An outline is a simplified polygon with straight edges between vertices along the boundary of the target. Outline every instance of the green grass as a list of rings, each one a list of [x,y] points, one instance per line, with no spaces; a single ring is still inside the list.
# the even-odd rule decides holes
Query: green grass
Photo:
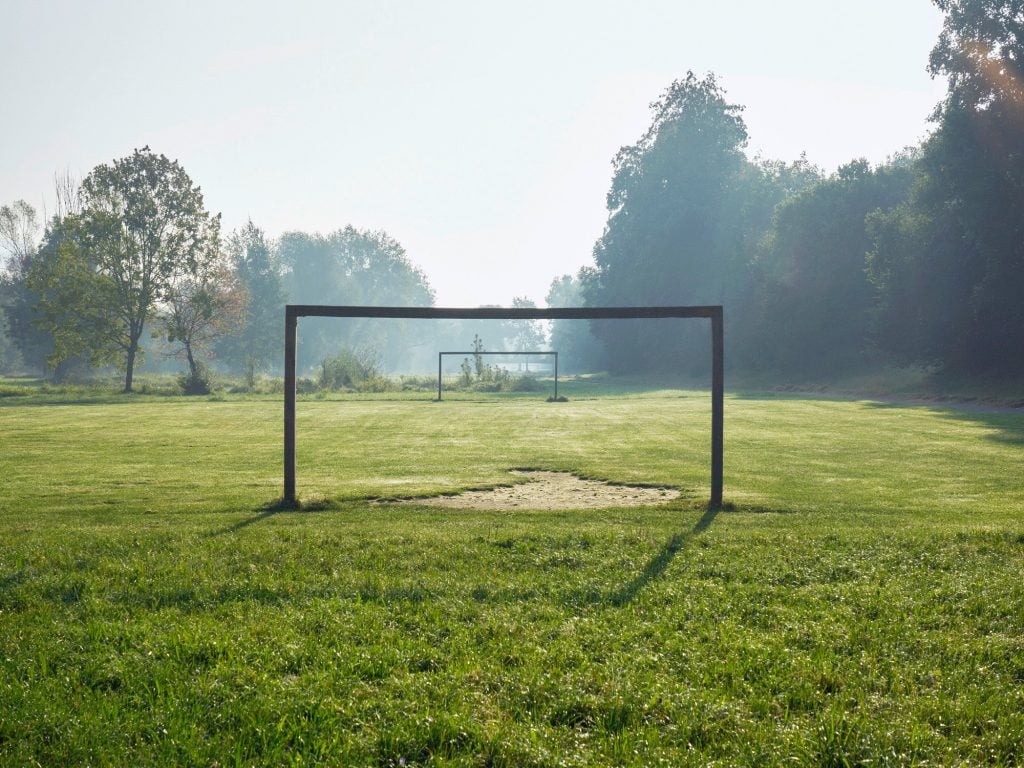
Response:
[[[304,399],[298,406],[298,483],[305,511],[279,512],[282,403],[272,398],[85,397],[79,393],[0,397],[0,764],[9,765],[684,765],[1020,765],[1024,758],[1024,416],[781,396],[728,396],[726,411],[726,510],[707,511],[709,401],[705,394],[673,390],[621,393],[580,383],[563,405],[528,396],[482,397],[434,404],[422,394]],[[684,497],[663,508],[582,512],[471,512],[376,505],[371,497],[419,495],[508,482],[510,467],[563,469],[606,480],[678,484]]]

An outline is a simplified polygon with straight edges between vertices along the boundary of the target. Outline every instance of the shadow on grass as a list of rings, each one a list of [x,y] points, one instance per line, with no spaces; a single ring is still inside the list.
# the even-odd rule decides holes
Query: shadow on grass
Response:
[[[9,407],[32,407],[61,405],[92,406],[118,405],[131,402],[132,395],[63,395],[59,394],[49,395],[45,394],[17,395],[8,394],[0,397],[0,408]]]
[[[285,511],[284,509],[265,508],[261,511],[252,517],[240,521],[232,525],[228,526],[209,532],[205,537],[212,538],[237,532],[241,530],[264,520]]]
[[[333,504],[326,500],[320,499],[314,499],[307,501],[289,502],[279,499],[257,508],[255,515],[228,526],[209,532],[206,537],[211,538],[236,532],[281,513],[322,511],[334,508]]]
[[[883,398],[867,395],[821,392],[747,392],[729,393],[733,399],[755,401],[783,401],[806,400],[844,402],[855,402],[874,410],[901,410],[910,409],[930,412],[943,418],[980,425],[992,431],[988,439],[1001,443],[1018,446],[1024,444],[1024,401],[1009,401],[1005,404],[938,397],[932,399],[898,398]]]
[[[680,550],[692,539],[710,527],[717,515],[724,508],[709,506],[702,516],[690,531],[674,534],[660,551],[648,563],[638,576],[618,590],[607,597],[605,601],[618,608],[631,603],[646,585],[658,578],[666,569]]]
[[[34,391],[27,389],[23,392],[0,386],[0,409],[7,407],[62,406],[99,406],[174,402],[183,403],[208,401],[212,397],[219,397],[222,393],[199,396],[187,396],[178,391],[164,390],[142,391],[127,393],[113,389],[92,389],[71,387],[49,391]]]
[[[0,592],[3,592],[21,584],[25,579],[27,570],[23,567],[22,569],[6,576],[0,576]]]
[[[1018,446],[1024,445],[1024,408],[995,406],[966,403],[945,403],[941,404],[923,403],[906,403],[879,401],[867,402],[868,407],[881,410],[908,408],[919,410],[925,410],[945,419],[969,423],[984,427],[991,432],[986,438],[1000,443]]]

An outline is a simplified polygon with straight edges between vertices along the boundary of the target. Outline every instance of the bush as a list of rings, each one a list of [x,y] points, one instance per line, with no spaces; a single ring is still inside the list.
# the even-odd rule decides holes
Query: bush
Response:
[[[250,355],[245,357],[244,370],[245,387],[251,392],[255,392],[258,386],[261,364],[259,360]]]
[[[503,391],[520,392],[534,392],[542,389],[543,387],[536,377],[524,375],[524,376],[513,377],[509,380],[503,383]]]
[[[378,374],[356,383],[355,389],[359,392],[379,393],[393,391],[397,387],[385,376]]]
[[[209,367],[203,361],[196,361],[195,370],[191,370],[179,377],[178,382],[183,394],[188,395],[207,395],[212,393],[214,389],[214,379],[213,374]]]
[[[327,391],[346,389],[361,389],[362,385],[382,379],[377,358],[373,353],[348,349],[343,349],[337,356],[321,361],[318,381],[319,389]],[[378,391],[373,388],[367,391]]]
[[[427,375],[404,375],[400,377],[399,388],[403,391],[435,391],[437,387],[437,381],[435,377]]]

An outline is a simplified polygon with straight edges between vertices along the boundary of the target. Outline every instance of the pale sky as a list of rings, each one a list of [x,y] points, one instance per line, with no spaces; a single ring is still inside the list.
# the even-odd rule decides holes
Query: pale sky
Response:
[[[634,0],[630,3],[593,0],[490,2],[486,0],[324,0],[304,2],[183,2],[128,0],[0,0],[0,205],[19,199],[53,210],[53,173],[67,169],[78,176],[144,145],[180,161],[228,232],[250,218],[274,237],[288,230],[328,232],[346,225],[388,231],[428,275],[440,306],[508,305],[516,295],[542,302],[552,278],[591,263],[591,248],[603,229],[612,158],[621,145],[634,143],[650,122],[649,104],[688,70],[717,73],[730,101],[744,105],[750,154],[789,161],[801,155],[829,170],[860,156],[876,163],[927,135],[929,114],[944,92],[944,81],[929,79],[925,63],[941,27],[941,15],[928,0]]]

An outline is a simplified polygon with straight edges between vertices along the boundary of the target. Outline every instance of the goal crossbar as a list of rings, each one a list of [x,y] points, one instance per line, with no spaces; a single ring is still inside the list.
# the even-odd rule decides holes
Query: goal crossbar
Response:
[[[724,391],[724,334],[723,309],[721,305],[689,306],[545,308],[512,308],[490,307],[466,308],[290,305],[285,306],[284,413],[284,482],[283,503],[293,505],[296,501],[296,359],[298,318],[306,317],[495,320],[513,320],[707,318],[711,321],[712,361],[711,478],[710,507],[720,507],[722,503],[723,481]]]
[[[554,399],[558,399],[558,351],[499,351],[471,350],[469,351],[438,351],[438,401],[442,401],[442,361],[445,356],[462,356],[466,357],[485,356],[527,356],[527,370],[530,357],[544,356],[553,357],[554,389]]]

